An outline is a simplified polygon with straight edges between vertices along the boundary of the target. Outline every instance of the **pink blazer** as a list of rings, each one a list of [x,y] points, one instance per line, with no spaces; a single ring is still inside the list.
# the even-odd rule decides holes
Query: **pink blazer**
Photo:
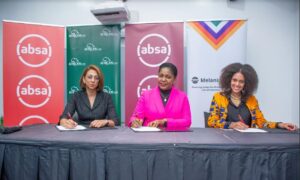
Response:
[[[151,90],[144,91],[138,101],[134,112],[129,122],[129,126],[131,126],[131,123],[135,118],[144,119],[143,126],[147,126],[151,122],[155,120],[167,118],[167,128],[186,128],[190,127],[191,123],[191,115],[189,102],[187,97],[185,93],[178,90],[174,87],[172,89],[167,103],[165,107],[164,106],[160,94],[159,88],[157,87]]]

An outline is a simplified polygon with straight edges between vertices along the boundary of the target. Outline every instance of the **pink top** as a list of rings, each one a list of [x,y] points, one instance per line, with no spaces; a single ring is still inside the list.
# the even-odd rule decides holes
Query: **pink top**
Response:
[[[190,127],[191,123],[191,115],[189,102],[187,97],[185,93],[178,90],[174,87],[171,90],[169,98],[165,107],[164,107],[158,86],[156,88],[143,92],[137,103],[135,110],[129,122],[130,127],[132,122],[135,118],[144,119],[143,126],[147,126],[152,121],[167,118],[167,129],[177,129],[186,128]]]

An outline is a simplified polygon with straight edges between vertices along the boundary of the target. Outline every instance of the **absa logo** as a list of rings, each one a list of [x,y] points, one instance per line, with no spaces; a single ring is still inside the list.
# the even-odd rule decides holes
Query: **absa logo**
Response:
[[[48,40],[44,37],[40,35],[36,34],[28,34],[20,39],[17,45],[17,55],[20,61],[24,64],[30,67],[39,67],[45,65],[50,59],[52,55],[52,49],[50,44]]]
[[[32,124],[40,124],[44,123],[45,124],[49,124],[49,121],[43,117],[38,115],[32,115],[24,118],[20,121],[19,126],[27,125]]]
[[[165,62],[170,58],[171,52],[171,46],[167,38],[160,34],[154,34],[156,33],[152,34],[149,34],[143,37],[140,41],[137,47],[137,54],[140,61],[145,65],[151,67],[156,67]]]
[[[143,91],[147,90],[151,90],[152,88],[150,87],[155,87],[157,84],[157,80],[158,76],[156,75],[151,75],[147,76],[141,80],[137,88],[137,97],[139,98]]]
[[[49,82],[44,78],[40,76],[36,75],[27,75],[29,76],[25,76],[23,79],[22,78],[18,84],[16,91],[18,99],[24,106],[31,108],[38,108],[43,106],[50,100],[51,94],[51,88]]]

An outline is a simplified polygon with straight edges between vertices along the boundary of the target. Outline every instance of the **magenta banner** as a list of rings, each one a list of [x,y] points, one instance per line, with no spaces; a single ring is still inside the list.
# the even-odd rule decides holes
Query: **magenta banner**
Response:
[[[179,89],[183,90],[183,61],[184,57],[183,44],[183,23],[153,23],[149,24],[127,24],[125,28],[126,37],[125,40],[125,82],[125,122],[126,126],[134,110],[136,103],[142,91],[151,89],[157,85],[157,77],[159,65],[165,62],[172,62],[178,67],[178,74],[175,86]]]

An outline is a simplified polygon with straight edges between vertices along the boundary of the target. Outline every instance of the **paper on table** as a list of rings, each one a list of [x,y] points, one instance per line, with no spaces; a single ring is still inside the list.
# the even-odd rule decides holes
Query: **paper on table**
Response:
[[[137,132],[157,132],[162,130],[160,129],[155,127],[141,126],[142,127],[135,128],[131,127],[131,129]]]
[[[62,126],[57,125],[56,127],[60,130],[62,131],[66,131],[79,130],[84,130],[87,128],[81,125],[77,125],[75,128],[71,129],[66,128]]]
[[[268,132],[262,129],[254,128],[248,128],[244,130],[236,129],[234,129],[240,132],[252,132],[250,133],[255,132],[265,132],[263,133]]]

